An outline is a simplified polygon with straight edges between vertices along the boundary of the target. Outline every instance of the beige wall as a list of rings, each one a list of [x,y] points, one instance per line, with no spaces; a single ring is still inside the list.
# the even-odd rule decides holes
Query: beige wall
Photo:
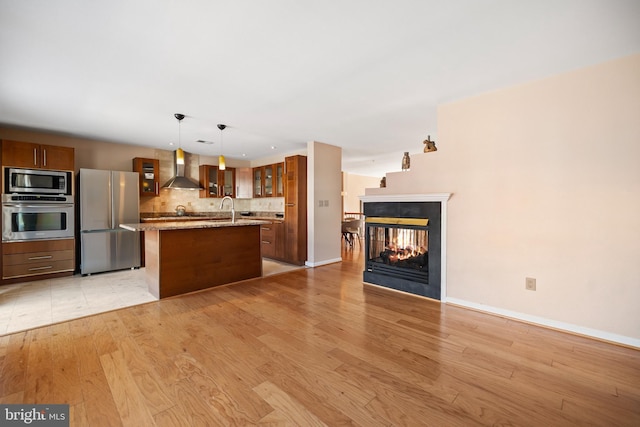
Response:
[[[448,232],[448,296],[451,301],[626,343],[640,347],[640,141],[640,54],[610,62],[441,106],[438,111],[438,152],[412,155],[412,171],[388,174],[388,192],[421,193],[450,192]],[[537,291],[525,291],[525,277],[537,278]],[[372,189],[368,194],[380,193],[381,189]]]
[[[314,141],[308,143],[307,172],[307,199],[308,239],[307,248],[308,255],[307,265],[314,266],[341,261],[341,189],[342,183],[341,164],[342,148]],[[322,200],[324,206],[319,206]]]
[[[379,186],[381,178],[347,173],[343,173],[343,208],[344,212],[361,212],[359,196],[364,195],[366,188]]]

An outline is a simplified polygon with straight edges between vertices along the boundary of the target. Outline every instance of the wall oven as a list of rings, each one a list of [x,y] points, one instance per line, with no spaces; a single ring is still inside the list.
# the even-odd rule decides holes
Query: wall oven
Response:
[[[47,194],[72,195],[72,172],[66,171],[38,170],[8,167],[4,169],[4,194],[10,194],[14,193],[25,194]]]
[[[50,239],[73,238],[75,226],[75,210],[72,196],[30,195],[2,194],[2,241],[6,242]]]

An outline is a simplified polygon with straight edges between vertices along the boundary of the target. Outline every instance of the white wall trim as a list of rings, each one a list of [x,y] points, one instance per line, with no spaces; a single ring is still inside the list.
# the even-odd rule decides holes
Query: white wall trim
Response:
[[[446,262],[447,258],[447,202],[450,198],[452,193],[426,193],[424,194],[396,194],[374,195],[366,195],[360,196],[360,200],[364,203],[373,202],[440,202],[441,210],[441,295],[440,302],[447,302],[447,266]]]
[[[447,303],[481,311],[530,323],[548,327],[590,337],[637,348],[640,348],[640,339],[620,335],[563,322],[504,309],[454,298],[448,297]]]
[[[342,258],[333,258],[335,259],[324,260],[315,262],[311,262],[307,260],[305,263],[306,266],[311,267],[316,267],[329,264],[340,262],[342,262]]]

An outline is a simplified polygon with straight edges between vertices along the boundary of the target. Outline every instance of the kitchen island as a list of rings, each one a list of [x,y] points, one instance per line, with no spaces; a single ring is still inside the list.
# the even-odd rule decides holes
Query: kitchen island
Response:
[[[168,221],[130,224],[121,224],[122,228],[135,232],[144,231],[146,278],[149,292],[159,299],[262,276],[262,269],[260,227],[266,221],[238,219],[234,222],[227,220]]]

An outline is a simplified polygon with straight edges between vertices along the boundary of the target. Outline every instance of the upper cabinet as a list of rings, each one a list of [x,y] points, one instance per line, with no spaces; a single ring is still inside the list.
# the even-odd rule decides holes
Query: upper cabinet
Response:
[[[70,147],[65,147],[39,144],[27,142],[2,140],[2,165],[7,166],[56,170],[64,170],[73,171],[75,167],[74,162],[74,149]]]
[[[200,191],[200,198],[210,198],[229,196],[236,197],[236,172],[235,168],[228,167],[224,170],[219,170],[217,165],[201,165],[199,168],[199,173],[200,177],[199,182],[204,189]]]
[[[284,197],[284,162],[274,164],[275,176],[274,174],[275,186],[275,197]]]
[[[211,165],[199,165],[199,185],[203,188],[199,193],[200,198],[213,197],[218,197],[218,188],[219,184],[218,179],[218,167]]]
[[[236,186],[236,172],[234,168],[227,167],[225,170],[219,171],[220,183],[221,190],[223,196],[229,196],[235,198],[237,193],[235,192]]]
[[[264,172],[262,167],[253,168],[253,197],[264,197],[263,186],[263,180]]]
[[[159,159],[139,158],[133,158],[133,171],[139,173],[139,189],[141,197],[152,197],[159,196],[160,192],[159,173]]]
[[[266,165],[262,167],[263,169],[263,175],[264,179],[263,184],[263,190],[264,197],[273,197],[274,193],[273,192],[273,165]]]
[[[267,165],[259,167],[253,168],[253,197],[284,197],[284,162]]]
[[[241,168],[236,168],[236,198],[252,198],[252,172],[252,168],[248,167]]]

